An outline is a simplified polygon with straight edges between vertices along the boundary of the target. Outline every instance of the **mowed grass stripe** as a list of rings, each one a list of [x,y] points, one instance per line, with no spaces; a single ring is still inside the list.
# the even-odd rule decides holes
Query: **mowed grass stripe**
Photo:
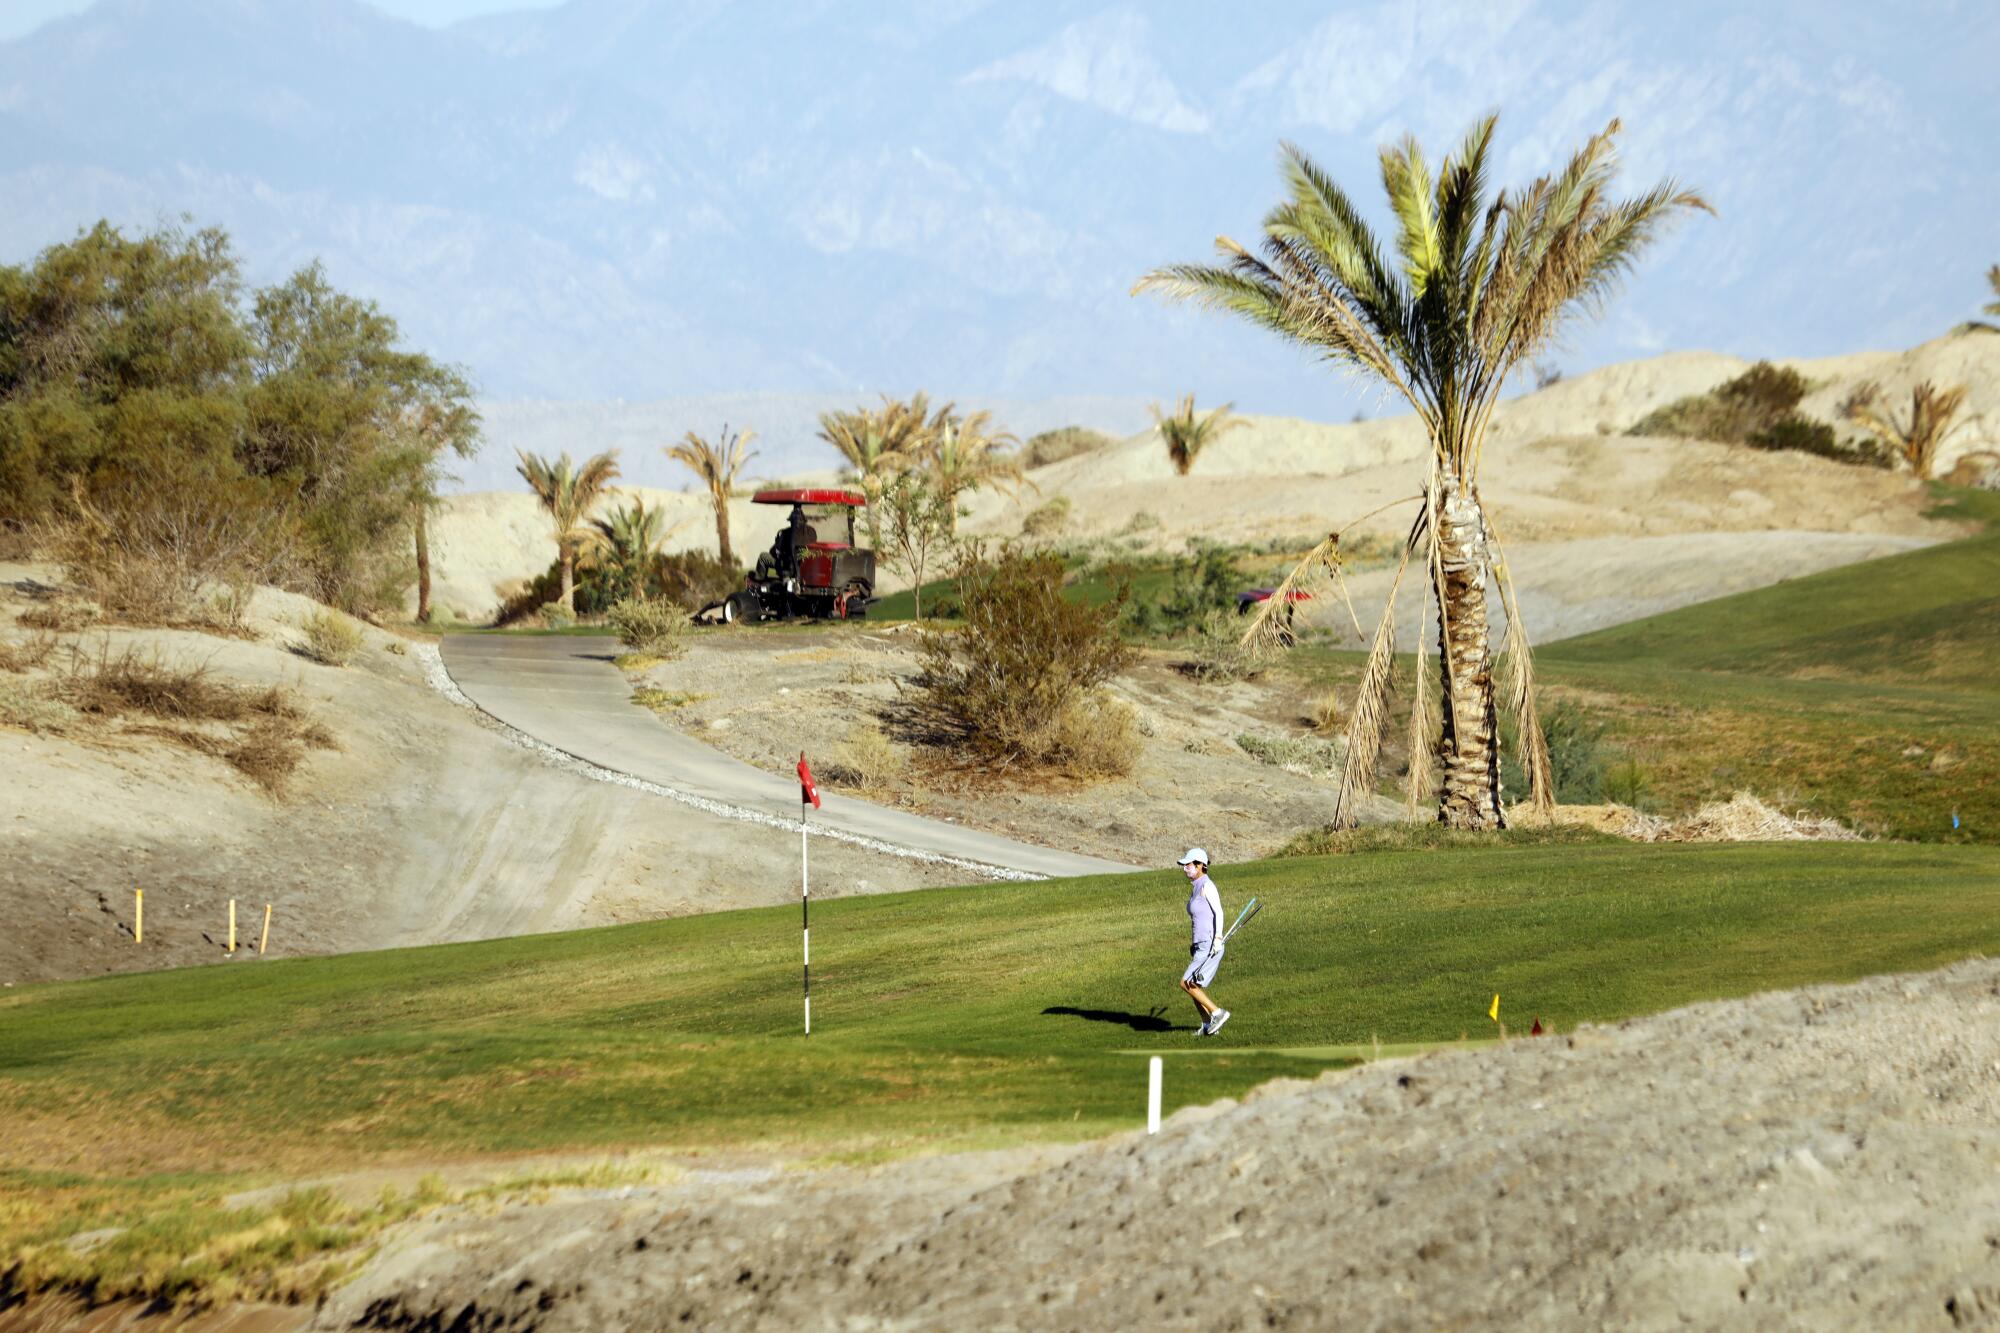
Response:
[[[1185,956],[1184,886],[1170,873],[821,901],[815,905],[815,1035],[800,1036],[797,911],[775,909],[478,944],[147,974],[33,988],[0,1000],[0,1110],[21,1132],[7,1136],[5,1166],[152,1163],[154,1169],[220,1170],[240,1157],[326,1167],[387,1155],[540,1151],[624,1144],[713,1147],[766,1143],[865,1151],[1088,1134],[1137,1122],[1130,1049],[1193,1042],[1191,1010],[1173,985]],[[1253,892],[1269,907],[1233,944],[1215,992],[1235,1013],[1227,1043],[1245,1051],[1169,1077],[1174,1104],[1232,1094],[1268,1076],[1319,1067],[1289,1050],[1490,1036],[1484,1010],[1495,990],[1517,1031],[1534,1015],[1563,1027],[1760,990],[1934,965],[2000,948],[2000,852],[1962,846],[1797,845],[1533,847],[1277,861],[1218,869],[1231,910]]]

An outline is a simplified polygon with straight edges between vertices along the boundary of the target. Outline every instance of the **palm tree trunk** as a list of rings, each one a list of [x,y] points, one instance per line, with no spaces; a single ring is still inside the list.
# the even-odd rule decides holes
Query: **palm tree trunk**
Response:
[[[574,616],[574,556],[570,547],[565,545],[560,548],[561,592],[561,605],[566,612]]]
[[[714,499],[717,532],[718,536],[719,557],[722,562],[733,570],[735,566],[731,544],[728,508],[726,495],[718,495]]]
[[[416,511],[414,523],[414,535],[418,582],[417,622],[428,625],[432,616],[431,600],[432,590],[432,579],[427,534],[427,518],[425,505],[419,504]]]
[[[1490,661],[1486,579],[1486,528],[1478,501],[1463,490],[1457,477],[1447,469],[1441,471],[1436,539],[1438,555],[1433,577],[1442,614],[1439,628],[1442,722],[1439,821],[1454,828],[1485,829],[1505,827],[1501,806],[1495,694]]]

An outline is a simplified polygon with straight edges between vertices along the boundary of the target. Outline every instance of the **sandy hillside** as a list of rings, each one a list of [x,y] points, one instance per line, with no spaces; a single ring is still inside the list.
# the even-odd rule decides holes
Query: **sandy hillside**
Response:
[[[0,934],[0,980],[7,983],[222,960],[228,899],[239,898],[244,931],[273,903],[272,955],[292,955],[510,935],[789,900],[796,894],[796,842],[782,831],[732,823],[726,843],[713,836],[722,821],[662,798],[577,776],[519,749],[427,684],[421,657],[430,647],[370,631],[360,659],[344,670],[320,665],[291,652],[307,601],[266,590],[257,599],[254,642],[179,631],[95,629],[64,637],[90,654],[135,645],[172,663],[203,664],[223,682],[289,687],[340,748],[311,751],[283,799],[269,795],[220,759],[143,732],[144,718],[66,738],[0,725],[0,914],[14,925]],[[825,892],[849,894],[963,881],[965,874],[830,843],[822,854]],[[28,605],[19,585],[53,578],[47,569],[0,565],[0,644],[32,638],[14,620]],[[145,944],[136,948],[128,932],[134,887],[146,889]],[[0,673],[0,686],[25,679]]]
[[[881,1169],[712,1173],[439,1217],[410,1226],[319,1312],[315,1328],[541,1327],[1034,1328],[1974,1328],[2000,1319],[2000,965],[1989,959],[1937,972],[1709,1004],[1606,1028],[1364,1067],[1174,1115],[1156,1139],[1124,1135],[1070,1153],[916,1160]],[[1144,1064],[1130,1066],[1134,1121],[1142,1117]]]
[[[1269,855],[1301,831],[1330,819],[1343,746],[1312,733],[1299,682],[1278,674],[1247,681],[1202,683],[1184,674],[1184,655],[1150,652],[1107,687],[1112,700],[1133,712],[1140,755],[1130,775],[1098,782],[965,780],[946,768],[924,767],[910,744],[902,693],[918,673],[917,636],[906,626],[864,625],[821,629],[744,628],[699,634],[682,659],[650,667],[634,683],[659,691],[678,705],[663,710],[663,723],[766,769],[781,769],[806,748],[830,785],[874,801],[1063,849],[1100,857],[1110,848],[1134,863],[1167,866],[1192,842],[1201,842],[1221,864]],[[846,746],[855,727],[881,729],[904,768],[881,782],[867,782],[847,768]],[[1373,799],[1362,814],[1369,823],[1400,818],[1400,804]],[[1264,751],[1279,763],[1255,757],[1238,740],[1246,736],[1282,749]]]
[[[1792,454],[1772,455],[1681,440],[1637,440],[1622,433],[1649,412],[1682,397],[1708,391],[1748,367],[1740,358],[1683,351],[1602,368],[1507,402],[1495,415],[1482,484],[1529,604],[1569,608],[1550,617],[1558,634],[1696,601],[1720,579],[1771,581],[1953,535],[1956,529],[1924,519],[1922,489],[1911,479]],[[1189,478],[1175,477],[1155,436],[1142,432],[1102,452],[1038,469],[1018,497],[974,496],[968,532],[1013,535],[1030,510],[1060,494],[1072,501],[1068,538],[1119,538],[1140,549],[1177,550],[1193,535],[1231,542],[1260,542],[1322,533],[1416,492],[1425,441],[1412,417],[1344,424],[1256,416],[1209,447]],[[1918,380],[1971,386],[1957,429],[1942,452],[1939,472],[1968,450],[2000,448],[2000,337],[1975,332],[1944,337],[1910,350],[1787,362],[1818,384],[1802,409],[1832,421],[1842,398],[1863,380],[1876,380],[1899,410]],[[500,583],[536,574],[553,556],[548,526],[524,492],[454,496],[439,519],[438,604],[472,620],[491,615]],[[1596,538],[1718,536],[1719,542],[1660,543],[1608,567],[1619,590],[1597,606],[1575,606],[1575,579],[1596,566],[1604,552],[1564,553],[1551,545]],[[642,491],[686,523],[668,544],[714,550],[713,523],[706,501],[687,493]],[[745,501],[732,505],[732,533],[740,553],[766,546],[778,521]],[[1408,523],[1401,507],[1352,529],[1389,535]],[[1729,534],[1788,534],[1778,541],[1739,539]]]

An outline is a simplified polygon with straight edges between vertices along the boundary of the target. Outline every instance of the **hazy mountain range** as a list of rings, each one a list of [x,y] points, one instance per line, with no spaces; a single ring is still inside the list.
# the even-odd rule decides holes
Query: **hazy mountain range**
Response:
[[[1707,191],[1721,215],[1689,225],[1646,264],[1603,324],[1581,331],[1561,359],[1571,370],[1672,346],[1802,356],[1918,341],[1977,311],[1985,266],[2000,259],[2000,103],[1990,83],[2000,5],[1632,4],[1489,2],[1258,5],[586,0],[429,30],[351,0],[108,0],[0,47],[0,260],[19,261],[102,215],[135,226],[182,212],[230,227],[257,281],[322,256],[337,283],[383,302],[418,346],[468,366],[492,399],[578,401],[575,447],[589,449],[627,402],[650,402],[641,432],[713,426],[717,404],[769,405],[766,439],[790,461],[818,404],[915,389],[1006,404],[1022,430],[1077,411],[1129,430],[1144,400],[1191,390],[1246,410],[1346,418],[1355,390],[1252,331],[1127,295],[1134,278],[1157,262],[1205,256],[1218,230],[1248,238],[1275,195],[1276,142],[1298,140],[1373,205],[1376,146],[1410,129],[1441,154],[1479,111],[1502,110],[1502,182],[1533,176],[1617,113],[1634,188],[1670,171]],[[504,421],[551,420],[548,407],[495,410],[495,443],[510,443]],[[1039,412],[1034,401],[1089,396]]]

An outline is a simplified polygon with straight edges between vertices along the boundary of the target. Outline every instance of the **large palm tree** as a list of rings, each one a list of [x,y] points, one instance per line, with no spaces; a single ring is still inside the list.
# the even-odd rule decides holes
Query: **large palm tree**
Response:
[[[616,450],[596,454],[578,468],[566,451],[554,462],[520,450],[518,470],[555,524],[561,571],[561,606],[574,614],[574,580],[576,555],[588,539],[587,521],[619,474]]]
[[[412,529],[418,578],[417,622],[428,624],[432,617],[432,573],[428,523],[430,512],[440,503],[439,490],[444,479],[444,459],[449,452],[469,458],[477,448],[481,421],[478,413],[470,404],[471,388],[456,371],[438,370],[395,412],[396,430],[413,443],[423,459],[412,495]]]
[[[990,412],[978,410],[963,417],[949,416],[931,436],[922,459],[947,510],[947,536],[956,536],[959,497],[988,485],[1011,496],[1027,478],[1019,458],[1004,451],[1019,441],[1009,432],[992,430]]]
[[[1137,285],[1239,314],[1341,366],[1378,378],[1406,399],[1428,431],[1432,448],[1421,500],[1353,711],[1336,823],[1351,823],[1379,755],[1393,642],[1394,599],[1412,554],[1423,551],[1439,627],[1441,723],[1438,818],[1452,827],[1487,828],[1503,825],[1493,660],[1489,652],[1487,580],[1490,571],[1508,612],[1506,703],[1520,716],[1526,770],[1537,805],[1550,801],[1546,748],[1535,712],[1531,667],[1510,580],[1478,488],[1483,444],[1494,407],[1511,374],[1548,346],[1570,315],[1599,306],[1642,251],[1673,216],[1709,205],[1669,180],[1629,200],[1613,199],[1615,120],[1552,175],[1489,198],[1488,171],[1496,118],[1479,121],[1435,174],[1412,137],[1380,152],[1381,177],[1397,222],[1394,267],[1348,195],[1301,151],[1286,144],[1281,169],[1289,197],[1265,217],[1260,258],[1226,237],[1219,238],[1220,265],[1173,265],[1150,272]],[[1338,571],[1338,541],[1329,538],[1294,572],[1253,629],[1274,636],[1291,587]],[[1426,734],[1412,751],[1412,800],[1429,754]]]
[[[1200,417],[1195,413],[1193,393],[1183,396],[1173,414],[1163,413],[1156,403],[1150,407],[1156,428],[1166,445],[1169,457],[1178,475],[1186,476],[1202,450],[1217,437],[1247,422],[1230,414],[1233,404],[1225,404]]]
[[[1987,276],[1991,289],[1996,298],[2000,298],[2000,264],[1990,267]],[[2000,299],[1997,299],[1984,307],[1984,313],[1995,316],[2000,318]]]
[[[755,432],[734,433],[725,425],[714,445],[691,429],[679,444],[665,446],[667,455],[688,467],[707,488],[714,507],[719,557],[726,566],[736,567],[730,537],[728,503],[735,491],[743,468],[755,453],[747,448]]]

